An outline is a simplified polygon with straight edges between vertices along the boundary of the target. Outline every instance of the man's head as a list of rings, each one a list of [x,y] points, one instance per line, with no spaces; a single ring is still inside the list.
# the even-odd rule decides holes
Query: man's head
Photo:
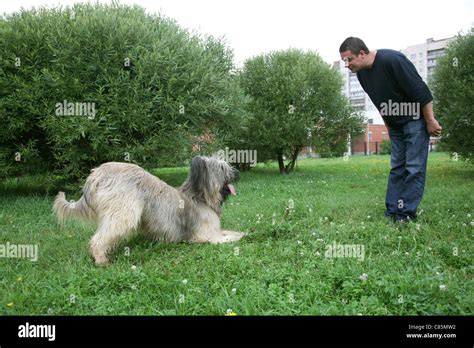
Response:
[[[341,45],[339,50],[341,57],[341,59],[345,62],[345,66],[352,72],[356,72],[367,68],[371,66],[372,62],[368,57],[370,51],[362,40],[356,37],[347,37]]]

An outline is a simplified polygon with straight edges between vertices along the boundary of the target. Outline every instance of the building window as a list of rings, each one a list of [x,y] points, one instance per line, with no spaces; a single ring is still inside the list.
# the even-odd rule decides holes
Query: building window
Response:
[[[368,119],[368,124],[373,124],[373,119]]]
[[[380,134],[382,134],[382,139],[385,140],[386,140],[386,132],[384,131]]]
[[[368,142],[371,142],[372,138],[372,133],[370,130],[368,133]]]

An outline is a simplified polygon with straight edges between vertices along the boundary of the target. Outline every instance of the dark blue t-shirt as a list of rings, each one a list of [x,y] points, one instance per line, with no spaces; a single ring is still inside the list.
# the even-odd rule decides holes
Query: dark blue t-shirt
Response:
[[[412,120],[417,119],[423,116],[421,108],[433,100],[433,98],[427,86],[418,73],[412,62],[400,52],[387,49],[381,49],[377,51],[373,64],[371,68],[357,72],[357,76],[360,83],[364,90],[369,96],[388,126],[393,127],[402,125]]]

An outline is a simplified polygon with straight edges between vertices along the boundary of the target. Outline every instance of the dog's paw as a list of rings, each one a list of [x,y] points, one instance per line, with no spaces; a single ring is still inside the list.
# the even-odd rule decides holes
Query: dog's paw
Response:
[[[95,260],[95,264],[97,267],[101,267],[104,268],[109,266],[110,265],[110,261],[107,259],[103,260]]]
[[[110,261],[107,256],[101,255],[95,256],[91,255],[91,257],[97,267],[107,267],[110,265]]]
[[[245,236],[245,233],[233,231],[226,230],[222,230],[222,239],[221,243],[224,243],[237,241],[241,239],[241,238]]]

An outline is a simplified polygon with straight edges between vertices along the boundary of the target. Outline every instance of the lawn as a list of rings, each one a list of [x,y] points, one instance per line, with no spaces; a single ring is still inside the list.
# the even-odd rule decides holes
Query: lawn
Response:
[[[37,244],[39,254],[36,262],[23,258],[0,258],[0,315],[224,315],[229,312],[239,315],[434,315],[474,314],[473,273],[474,191],[474,168],[443,153],[432,153],[429,160],[427,182],[417,222],[403,226],[383,219],[385,193],[389,164],[389,156],[351,157],[347,162],[342,159],[307,159],[299,161],[295,174],[279,176],[276,164],[259,165],[250,172],[243,172],[236,187],[238,195],[226,201],[221,225],[226,229],[244,231],[249,234],[238,243],[221,245],[179,243],[175,244],[150,243],[138,235],[118,245],[109,268],[96,268],[88,253],[88,242],[94,231],[94,225],[70,221],[61,230],[51,212],[53,196],[59,188],[52,179],[39,176],[6,180],[0,186],[0,244]],[[188,168],[170,168],[152,172],[171,185],[178,186],[187,175]],[[68,192],[68,199],[78,199],[80,192]],[[338,252],[327,254],[332,245]]]

